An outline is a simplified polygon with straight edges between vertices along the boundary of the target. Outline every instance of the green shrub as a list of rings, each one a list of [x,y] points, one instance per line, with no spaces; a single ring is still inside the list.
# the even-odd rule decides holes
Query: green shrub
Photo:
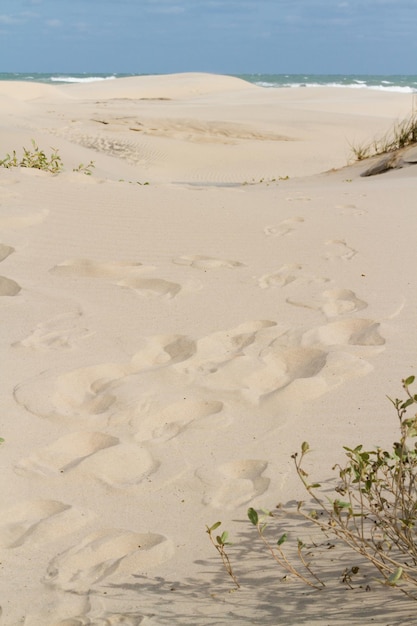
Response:
[[[7,168],[18,167],[31,168],[57,173],[63,169],[62,161],[56,149],[52,148],[53,151],[49,157],[48,157],[44,151],[39,149],[34,140],[32,140],[32,150],[23,147],[23,156],[18,158],[15,149],[11,154],[7,154],[5,158],[0,161],[0,166]]]
[[[405,399],[390,399],[398,418],[399,436],[388,448],[376,447],[366,450],[361,443],[354,448],[344,447],[346,463],[333,466],[335,475],[322,484],[311,480],[305,468],[305,457],[311,452],[308,442],[302,443],[300,452],[292,455],[296,471],[310,499],[307,503],[299,502],[294,513],[322,531],[331,548],[338,544],[347,548],[348,554],[353,554],[376,569],[382,584],[398,588],[413,599],[417,599],[417,413],[409,418],[406,413],[417,401],[417,395],[409,390],[415,379],[413,375],[402,381]],[[252,506],[248,511],[249,522],[255,526],[265,548],[284,572],[295,576],[305,584],[318,589],[326,586],[311,564],[312,550],[319,548],[318,544],[307,545],[297,537],[295,550],[297,555],[295,562],[284,549],[290,548],[293,527],[280,530],[278,538],[271,541],[271,528],[275,514],[265,510],[259,513]],[[229,574],[235,580],[235,576],[228,557],[224,559],[228,534],[224,533],[214,541],[210,532],[220,526],[219,522],[207,530],[213,543],[218,551]],[[341,580],[351,586],[351,580],[360,568],[353,565],[341,573]],[[269,525],[269,533],[264,532]]]
[[[17,167],[38,169],[44,171],[50,172],[54,174],[61,172],[64,167],[62,160],[57,149],[51,148],[52,152],[49,156],[37,146],[36,142],[32,139],[32,149],[23,148],[23,155],[19,158],[15,150],[11,153],[6,154],[6,157],[0,161],[0,167],[9,168]],[[92,170],[95,166],[93,161],[86,165],[82,163],[72,171],[81,172],[87,175],[91,175]]]
[[[301,447],[301,453],[293,455],[296,471],[318,510],[305,510],[303,503],[299,503],[299,512],[326,533],[335,537],[374,566],[382,576],[385,584],[396,586],[401,582],[401,588],[406,594],[417,588],[417,414],[412,417],[406,417],[407,409],[417,402],[417,394],[412,394],[409,388],[414,383],[415,377],[411,376],[402,381],[406,398],[391,400],[398,418],[399,440],[394,441],[390,449],[376,447],[366,451],[361,444],[353,448],[345,447],[346,465],[337,465],[333,468],[336,472],[336,483],[333,489],[334,496],[324,495],[320,483],[310,482],[308,474],[303,467],[304,458],[310,451],[308,443],[304,442]]]

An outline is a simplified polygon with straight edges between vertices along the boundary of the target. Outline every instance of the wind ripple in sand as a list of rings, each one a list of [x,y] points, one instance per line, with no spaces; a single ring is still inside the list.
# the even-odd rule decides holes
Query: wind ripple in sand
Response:
[[[133,164],[147,167],[154,163],[162,163],[168,159],[166,152],[155,146],[153,142],[150,143],[143,140],[139,142],[121,138],[120,131],[117,133],[91,135],[77,131],[69,132],[57,132],[55,133],[65,137],[70,141],[85,147],[110,156],[123,159]],[[129,137],[133,137],[133,133],[129,133]]]
[[[78,530],[93,520],[95,516],[91,512],[80,511],[70,505],[54,500],[34,500],[21,503],[9,509],[1,511],[0,534],[0,546],[8,548],[15,548],[28,542],[35,544],[52,541],[61,536]]]
[[[175,551],[172,541],[163,535],[152,533],[137,533],[125,530],[115,529],[104,529],[88,535],[79,545],[74,546],[56,557],[50,562],[44,582],[58,589],[76,593],[87,593],[92,586],[106,579],[107,583],[114,582],[120,579],[125,581],[127,577],[148,570],[157,566],[172,557]]]
[[[91,120],[118,131],[119,137],[121,128],[127,130],[139,132],[145,135],[177,139],[193,142],[202,142],[228,144],[233,144],[240,140],[273,141],[288,141],[292,138],[271,132],[254,129],[242,124],[233,122],[211,121],[196,119],[190,119],[160,118],[152,120],[148,119],[139,120],[135,117],[128,116],[120,117],[115,116],[97,120]]]

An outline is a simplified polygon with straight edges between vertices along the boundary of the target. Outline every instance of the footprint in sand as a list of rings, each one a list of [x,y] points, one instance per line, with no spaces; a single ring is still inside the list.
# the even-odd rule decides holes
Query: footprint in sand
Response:
[[[196,351],[195,341],[181,335],[161,335],[147,338],[147,345],[141,350],[134,354],[129,363],[106,363],[78,369],[57,375],[48,372],[17,386],[14,391],[14,397],[17,403],[34,414],[53,420],[70,419],[73,424],[76,419],[84,421],[87,416],[91,418],[91,425],[98,423],[98,429],[102,429],[103,415],[107,413],[106,420],[114,415],[116,419],[126,419],[124,409],[135,412],[139,401],[146,401],[146,390],[138,387],[138,376],[160,370],[189,359]]]
[[[253,401],[257,401],[262,397],[284,388],[296,380],[316,377],[326,365],[327,353],[321,349],[300,347],[286,347],[281,345],[276,340],[262,352],[260,356],[263,367],[257,369],[242,380],[242,389],[245,395]]]
[[[367,302],[359,299],[353,291],[348,289],[335,289],[331,290],[325,290],[322,294],[323,305],[287,299],[287,303],[299,307],[321,311],[327,318],[331,318],[347,314],[350,314],[363,309],[368,306]]]
[[[185,374],[189,377],[198,378],[203,378],[208,374],[212,375],[220,369],[227,363],[233,360],[238,356],[243,356],[243,350],[254,343],[256,340],[258,333],[265,329],[276,326],[276,322],[265,320],[256,320],[247,322],[228,330],[216,332],[203,337],[196,342],[195,347],[195,354],[190,358],[182,363],[178,364],[175,368],[177,372]]]
[[[26,543],[37,544],[52,541],[63,535],[71,533],[78,530],[95,519],[95,515],[87,511],[81,511],[67,504],[53,500],[34,500],[21,503],[0,513],[0,546],[8,548],[18,547]]]
[[[123,364],[101,364],[68,372],[55,380],[55,392],[52,397],[54,406],[61,414],[73,417],[79,415],[100,415],[111,409],[117,413],[121,408],[118,398],[119,389],[122,389],[124,384],[128,385],[131,377],[149,370],[153,370],[186,360],[195,353],[195,343],[186,337],[179,335],[168,335],[148,338],[148,346],[134,354],[130,362]]]
[[[106,585],[127,582],[133,574],[139,574],[157,566],[171,558],[175,551],[172,541],[163,535],[152,533],[139,533],[117,529],[103,529],[88,535],[81,542],[55,557],[49,564],[44,582],[55,588],[74,593],[86,593],[96,584],[106,579]]]
[[[183,265],[188,266],[199,269],[205,270],[209,269],[226,268],[231,268],[242,267],[246,265],[237,261],[221,259],[211,257],[207,256],[196,255],[194,256],[183,256],[173,259],[173,263],[179,265]]]
[[[266,274],[258,279],[258,286],[263,289],[267,289],[277,287],[284,287],[295,281],[308,284],[313,283],[321,283],[328,282],[329,279],[304,274],[302,265],[296,264],[285,264],[275,272]]]
[[[322,346],[352,345],[357,346],[381,346],[385,344],[385,339],[380,335],[379,330],[380,324],[372,319],[349,318],[331,322],[325,325],[314,328],[304,333],[301,340],[303,345],[308,346],[319,344]]]
[[[59,377],[55,383],[55,392],[52,396],[53,405],[61,415],[72,417],[84,414],[99,415],[107,411],[116,402],[116,397],[111,390],[112,384],[127,375],[130,367],[116,364],[102,364],[68,372]]]
[[[284,287],[289,284],[300,278],[301,274],[302,266],[298,264],[286,264],[274,273],[266,274],[258,279],[258,285],[263,289],[274,287]]]
[[[131,360],[132,369],[136,372],[156,368],[167,365],[171,365],[188,359],[194,355],[196,351],[196,342],[183,335],[157,335],[146,338],[146,347],[134,354]]]
[[[122,280],[117,283],[119,286],[128,287],[136,291],[140,295],[146,297],[154,297],[156,296],[160,297],[173,298],[180,292],[182,288],[180,284],[157,278],[153,279],[130,276]]]
[[[0,296],[15,296],[19,293],[21,289],[20,285],[13,280],[6,277],[0,276]]]
[[[325,254],[324,258],[331,261],[335,260],[339,260],[350,261],[358,252],[353,248],[348,245],[345,240],[341,239],[328,240],[330,241],[325,242],[325,245],[331,247],[330,251]]]
[[[308,196],[304,196],[298,195],[300,196],[290,197],[286,197],[285,200],[290,202],[295,201],[297,201],[308,202],[312,200],[312,198]]]
[[[324,304],[320,307],[325,316],[329,318],[335,317],[349,313],[349,314],[363,309],[368,306],[367,302],[359,299],[353,291],[348,289],[335,289],[324,291],[323,294]]]
[[[116,438],[101,432],[89,432],[82,431],[75,432],[60,438],[51,444],[37,451],[27,458],[20,461],[15,468],[18,473],[32,473],[47,477],[67,472],[73,469],[84,460],[99,451],[118,444],[119,440]]]
[[[72,277],[102,278],[107,279],[120,280],[128,276],[131,272],[146,271],[156,269],[153,267],[144,267],[141,263],[119,262],[98,262],[87,259],[70,259],[51,268],[50,273],[55,274]]]
[[[299,224],[304,222],[304,218],[297,216],[281,221],[281,223],[276,226],[268,226],[264,228],[264,233],[268,236],[272,236],[274,237],[279,236],[283,236],[288,234],[295,230]]]
[[[12,247],[4,244],[0,244],[0,263],[4,260],[16,250]]]
[[[189,400],[185,399],[167,406],[157,413],[153,413],[148,417],[142,418],[136,430],[135,440],[139,442],[148,440],[159,441],[166,441],[176,436],[186,428],[189,424],[203,420],[203,418],[217,414],[223,410],[223,403],[218,401],[209,401]],[[211,427],[214,427],[212,421],[210,420]]]
[[[28,227],[39,223],[43,222],[49,214],[49,210],[45,209],[36,213],[17,215],[15,210],[9,217],[5,215],[0,217],[0,229],[11,230],[15,230]]]
[[[363,209],[359,209],[355,204],[339,204],[335,206],[335,208],[340,210],[341,215],[347,215],[360,216],[365,214],[367,212]]]
[[[82,312],[72,312],[59,315],[39,324],[32,330],[30,334],[21,341],[13,344],[14,347],[22,347],[37,350],[52,350],[69,349],[76,345],[78,339],[81,339],[91,334],[87,328],[81,326],[80,323],[82,316]]]
[[[95,477],[98,481],[115,488],[126,487],[137,484],[156,470],[158,465],[147,450],[136,444],[121,444],[118,439],[100,432],[87,432],[81,431],[64,436],[48,446],[37,451],[29,457],[20,461],[15,468],[18,474],[26,473],[35,474],[45,477],[57,476],[71,472],[82,479]]]
[[[261,460],[243,459],[233,461],[220,465],[215,472],[212,468],[201,468],[197,470],[196,475],[202,482],[204,486],[203,504],[211,506],[215,508],[231,510],[236,508],[250,501],[255,497],[265,492],[268,488],[271,479],[261,476],[269,464],[265,461]]]
[[[108,447],[87,458],[77,469],[77,473],[83,476],[89,481],[93,475],[99,482],[116,489],[133,487],[157,471],[159,464],[154,459],[148,450],[137,444],[119,444],[119,445]]]
[[[87,259],[72,259],[64,262],[51,268],[50,273],[71,277],[108,279],[118,286],[131,288],[141,295],[147,297],[153,297],[157,296],[171,298],[175,296],[181,289],[181,285],[163,279],[155,278],[143,278],[142,273],[155,270],[155,266],[144,266],[140,263],[119,262],[115,263],[106,263],[98,262]]]

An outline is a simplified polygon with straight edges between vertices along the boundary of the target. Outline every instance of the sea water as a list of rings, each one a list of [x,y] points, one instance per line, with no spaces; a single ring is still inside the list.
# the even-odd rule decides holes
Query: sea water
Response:
[[[262,87],[267,88],[291,88],[324,86],[362,89],[366,88],[407,93],[417,93],[417,75],[348,75],[340,74],[332,75],[310,74],[233,74],[235,76]],[[38,82],[52,84],[77,83],[86,83],[113,79],[117,78],[147,75],[142,73],[70,73],[0,73],[0,81],[21,81]]]

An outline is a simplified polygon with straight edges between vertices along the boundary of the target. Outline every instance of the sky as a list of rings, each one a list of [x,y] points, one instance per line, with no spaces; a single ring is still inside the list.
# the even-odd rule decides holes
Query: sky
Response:
[[[0,0],[0,72],[125,73],[162,74],[166,73],[196,71],[225,74],[266,73],[362,74],[417,74],[417,0]]]

